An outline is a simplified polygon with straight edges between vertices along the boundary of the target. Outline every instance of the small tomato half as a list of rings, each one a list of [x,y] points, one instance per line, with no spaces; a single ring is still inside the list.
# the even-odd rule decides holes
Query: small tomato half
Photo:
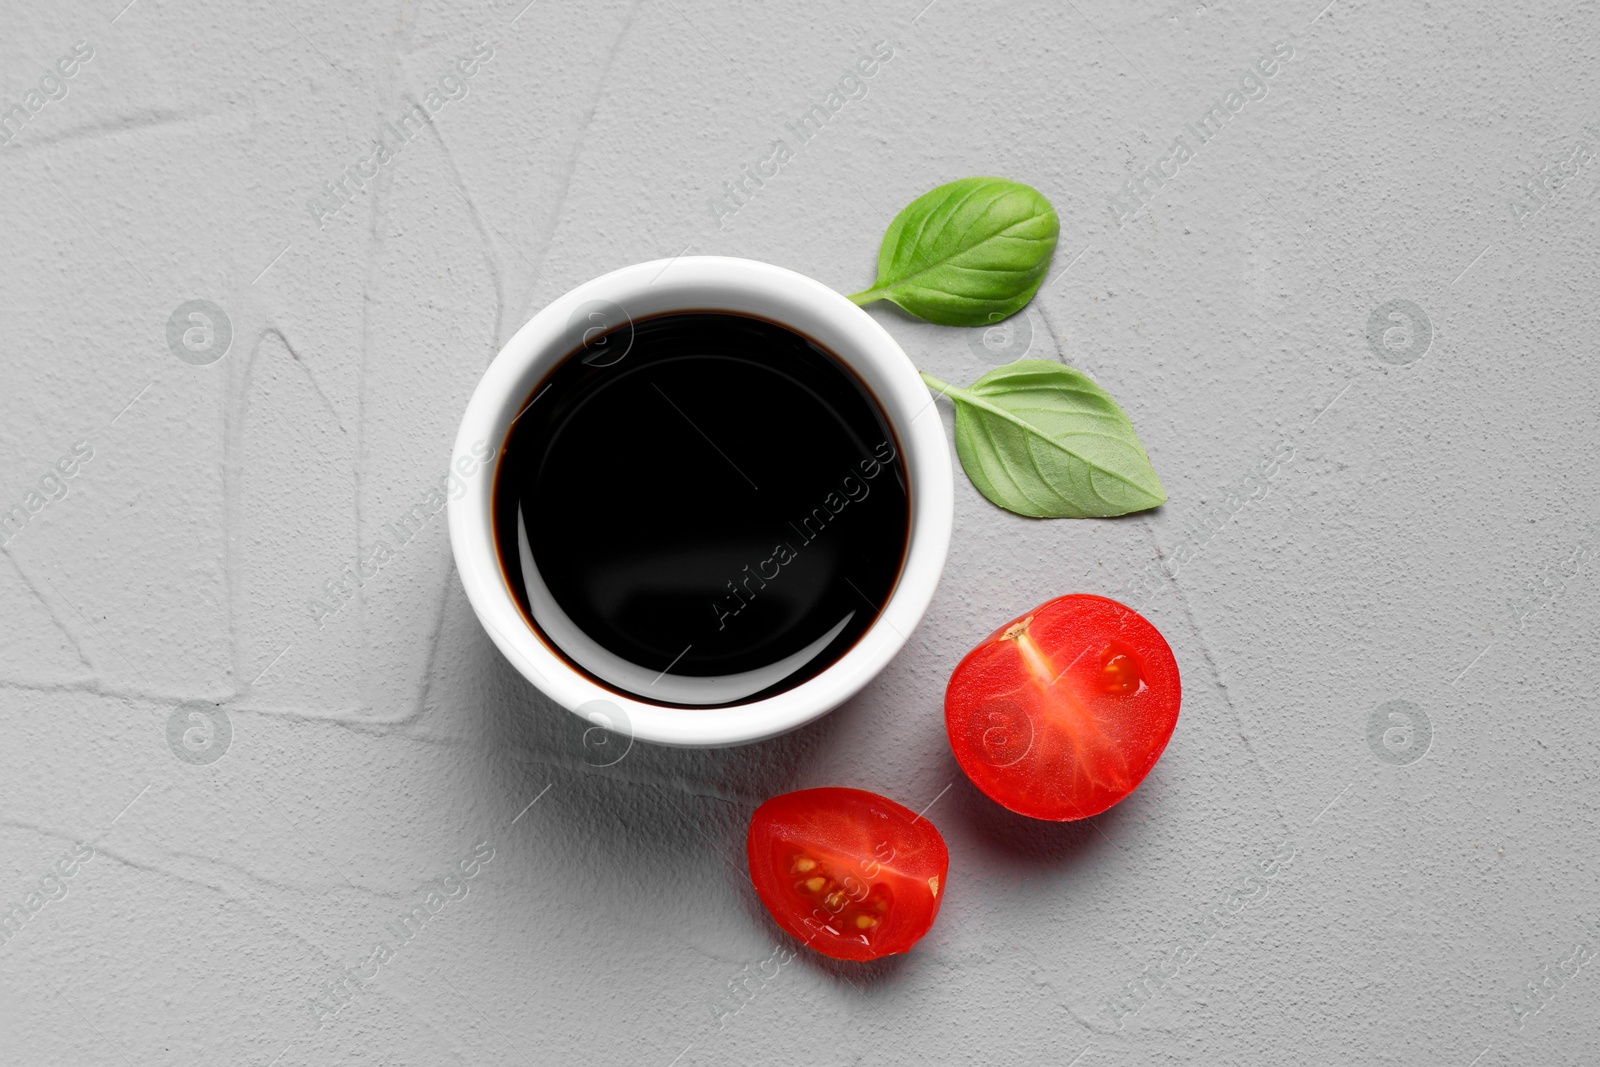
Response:
[[[963,659],[952,675],[946,693],[946,725],[953,752],[962,769],[982,792],[1011,811],[1040,820],[1063,821],[1085,818],[1105,811],[1135,790],[1160,757],[1175,727],[1181,701],[1180,672],[1167,642],[1145,617],[1116,601],[1087,593],[1057,597],[997,629]]]
[[[779,926],[813,950],[838,959],[865,961],[909,950],[932,926],[943,898],[949,855],[941,835],[927,819],[880,795],[858,789],[827,787],[792,792],[768,799],[753,814],[746,843],[750,875],[760,899]]]

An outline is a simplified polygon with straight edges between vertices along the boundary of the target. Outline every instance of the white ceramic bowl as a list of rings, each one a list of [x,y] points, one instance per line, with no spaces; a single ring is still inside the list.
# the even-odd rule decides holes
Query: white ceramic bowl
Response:
[[[953,520],[952,463],[940,416],[909,357],[877,322],[846,298],[811,278],[766,263],[725,257],[682,257],[630,266],[585,283],[546,306],[513,336],[489,367],[469,402],[456,441],[451,470],[461,475],[449,505],[450,536],[458,571],[474,611],[501,652],[520,672],[556,702],[596,724],[638,739],[666,745],[709,747],[747,743],[778,735],[820,717],[862,689],[901,648],[931,602],[947,555]],[[898,437],[909,480],[911,515],[909,546],[899,579],[877,620],[840,659],[809,680],[776,695],[726,707],[704,708],[657,705],[610,690],[569,666],[523,618],[496,556],[492,518],[493,462],[478,465],[472,456],[498,456],[509,428],[537,384],[598,325],[608,328],[650,315],[685,309],[741,311],[782,323],[818,341],[846,362],[869,387]]]

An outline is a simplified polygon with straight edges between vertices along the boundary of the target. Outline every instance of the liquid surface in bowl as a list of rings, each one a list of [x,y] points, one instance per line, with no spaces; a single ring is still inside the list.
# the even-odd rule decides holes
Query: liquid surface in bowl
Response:
[[[563,658],[604,686],[654,703],[711,706],[757,700],[797,686],[838,660],[874,622],[895,587],[907,550],[910,516],[907,475],[895,436],[872,394],[838,358],[805,336],[765,319],[725,312],[694,311],[657,315],[589,338],[535,388],[508,434],[497,470],[494,497],[496,544],[505,576],[526,617]]]

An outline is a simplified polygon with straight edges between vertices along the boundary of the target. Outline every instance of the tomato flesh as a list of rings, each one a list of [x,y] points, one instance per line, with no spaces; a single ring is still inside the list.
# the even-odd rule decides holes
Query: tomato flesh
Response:
[[[998,804],[1028,817],[1053,821],[1075,820],[1101,813],[1134,791],[1159,759],[1175,727],[1181,700],[1180,674],[1169,646],[1152,624],[1132,609],[1104,597],[1074,593],[1054,599],[997,629],[962,660],[951,677],[946,694],[946,726],[955,758],[975,785]]]
[[[779,926],[813,950],[838,959],[864,961],[909,950],[931,927],[943,898],[949,853],[936,827],[890,799],[863,790],[827,787],[787,793],[767,800],[753,814],[746,842],[751,879],[760,899]]]

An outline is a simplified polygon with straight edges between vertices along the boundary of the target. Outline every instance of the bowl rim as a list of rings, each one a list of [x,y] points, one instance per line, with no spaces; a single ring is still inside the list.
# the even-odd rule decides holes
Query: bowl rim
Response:
[[[901,347],[876,320],[840,293],[805,275],[761,261],[719,256],[695,256],[651,261],[624,267],[584,283],[545,305],[506,342],[480,379],[466,407],[454,444],[451,470],[464,475],[487,444],[487,457],[448,502],[449,531],[457,570],[474,613],[504,657],[545,695],[590,723],[635,739],[670,746],[713,747],[750,743],[782,734],[821,717],[865,687],[904,645],[932,601],[947,557],[953,525],[953,471],[945,429],[932,394]],[[869,387],[897,437],[909,480],[911,512],[908,546],[898,580],[877,619],[837,661],[798,686],[759,700],[710,709],[656,704],[610,690],[577,671],[552,650],[524,618],[503,575],[494,544],[492,501],[496,461],[517,408],[551,369],[577,345],[580,308],[597,302],[608,304],[634,319],[676,310],[726,310],[763,316],[809,335],[840,356]]]

